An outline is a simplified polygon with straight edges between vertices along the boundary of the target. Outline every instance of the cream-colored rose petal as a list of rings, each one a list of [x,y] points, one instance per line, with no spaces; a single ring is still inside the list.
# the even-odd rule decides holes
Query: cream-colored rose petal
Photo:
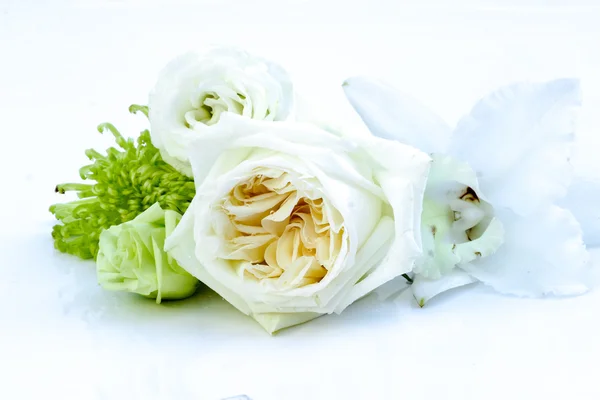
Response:
[[[261,220],[261,226],[268,232],[274,235],[280,235],[284,232],[285,228],[288,224],[293,208],[298,204],[299,198],[297,194],[294,194],[287,197],[278,210],[272,213]]]
[[[252,314],[252,316],[267,332],[271,334],[282,329],[301,324],[319,317],[323,314],[308,312],[291,312],[289,313],[260,313]]]

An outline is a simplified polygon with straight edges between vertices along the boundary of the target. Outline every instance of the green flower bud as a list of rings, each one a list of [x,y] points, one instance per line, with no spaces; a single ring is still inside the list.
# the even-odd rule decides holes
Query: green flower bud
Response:
[[[98,255],[96,260],[97,280],[104,289],[137,293],[148,298],[155,298],[157,303],[166,300],[182,299],[191,296],[197,289],[199,281],[179,266],[176,261],[164,251],[165,238],[174,230],[181,217],[179,213],[169,210],[164,210],[156,203],[132,220],[109,228],[100,234]]]

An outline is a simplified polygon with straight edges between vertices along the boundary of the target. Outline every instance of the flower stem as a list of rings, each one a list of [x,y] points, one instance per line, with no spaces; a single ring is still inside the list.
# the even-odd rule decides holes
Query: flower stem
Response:
[[[129,112],[134,114],[138,112],[142,112],[147,118],[149,115],[149,110],[148,106],[132,104],[129,108]]]

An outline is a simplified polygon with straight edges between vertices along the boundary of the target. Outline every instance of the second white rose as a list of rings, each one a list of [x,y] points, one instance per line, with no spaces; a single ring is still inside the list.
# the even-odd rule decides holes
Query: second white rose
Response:
[[[294,95],[291,81],[285,70],[276,64],[236,48],[216,47],[205,52],[185,54],[171,61],[161,73],[149,99],[149,117],[151,125],[151,135],[153,143],[159,150],[163,159],[185,175],[192,176],[187,153],[188,146],[200,135],[210,130],[219,122],[222,113],[229,112],[253,119],[271,121],[279,121],[287,119],[292,111]]]

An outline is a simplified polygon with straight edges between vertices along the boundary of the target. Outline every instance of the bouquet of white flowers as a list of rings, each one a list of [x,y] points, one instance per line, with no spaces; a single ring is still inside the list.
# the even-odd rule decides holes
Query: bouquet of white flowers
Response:
[[[109,148],[105,155],[90,149],[86,153],[93,163],[80,169],[81,178],[94,182],[57,185],[56,192],[76,191],[81,200],[50,206],[59,222],[52,231],[57,250],[96,261],[98,282],[106,289],[128,291],[160,301],[186,299],[204,284],[242,312],[252,317],[270,333],[331,313],[342,313],[349,305],[387,283],[396,291],[409,287],[420,307],[439,292],[479,281],[502,293],[524,296],[584,294],[593,284],[595,276],[586,247],[600,240],[600,208],[590,200],[600,189],[599,183],[581,181],[572,176],[569,149],[575,138],[575,116],[580,103],[579,82],[570,78],[543,83],[522,83],[504,87],[484,98],[452,129],[419,103],[382,82],[364,77],[349,78],[341,86],[333,85],[324,105],[321,92],[312,98],[294,84],[283,67],[238,49],[214,48],[202,53],[189,53],[170,62],[160,74],[146,106],[131,106],[131,111],[145,113],[150,125],[136,140],[125,140],[112,124],[102,124],[98,130],[112,132],[119,148]]]

